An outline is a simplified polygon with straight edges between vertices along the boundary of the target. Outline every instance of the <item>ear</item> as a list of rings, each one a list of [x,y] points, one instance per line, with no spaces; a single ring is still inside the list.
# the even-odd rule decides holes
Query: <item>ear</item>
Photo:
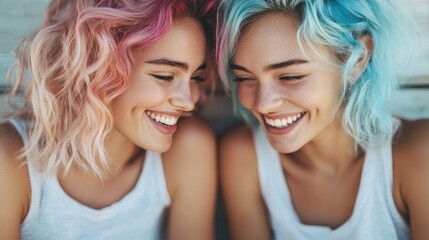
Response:
[[[351,79],[352,77],[353,82],[357,81],[357,80],[365,70],[369,61],[371,58],[373,51],[374,46],[373,43],[372,37],[368,35],[363,35],[359,40],[363,46],[363,50],[361,55],[358,61],[353,68],[350,73]]]

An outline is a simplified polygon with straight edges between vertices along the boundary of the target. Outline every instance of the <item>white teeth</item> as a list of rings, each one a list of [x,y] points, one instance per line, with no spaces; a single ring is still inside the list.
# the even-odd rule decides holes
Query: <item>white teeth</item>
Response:
[[[265,122],[269,125],[278,128],[283,128],[288,126],[299,119],[303,116],[301,113],[300,113],[293,116],[290,116],[286,118],[276,119],[270,119],[266,117],[264,117]]]
[[[172,125],[176,124],[177,120],[177,118],[171,117],[167,117],[166,120],[166,124],[168,125]]]
[[[281,124],[281,120],[277,119],[273,122],[275,122],[275,126],[278,127],[279,127],[283,124]]]
[[[171,126],[176,124],[178,119],[178,118],[173,116],[161,115],[157,114],[147,111],[146,114],[151,118],[154,120],[163,124]]]

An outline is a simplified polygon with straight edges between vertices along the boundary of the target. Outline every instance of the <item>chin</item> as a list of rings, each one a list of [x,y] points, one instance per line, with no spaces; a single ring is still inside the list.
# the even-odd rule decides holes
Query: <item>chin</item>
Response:
[[[163,153],[167,151],[171,148],[172,142],[172,140],[168,140],[170,141],[155,141],[157,142],[153,144],[149,144],[142,148],[149,151]]]
[[[298,146],[296,143],[294,144],[289,143],[275,140],[269,139],[269,141],[272,147],[278,152],[284,154],[288,154],[293,153],[299,150],[300,150],[301,146]]]

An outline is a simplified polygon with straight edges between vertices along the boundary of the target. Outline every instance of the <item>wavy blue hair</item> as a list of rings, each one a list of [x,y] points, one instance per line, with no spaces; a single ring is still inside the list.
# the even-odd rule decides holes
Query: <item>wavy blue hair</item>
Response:
[[[398,124],[391,114],[390,105],[393,91],[397,86],[397,77],[405,58],[410,49],[414,26],[411,19],[401,12],[396,0],[354,0],[350,1],[340,0],[223,0],[219,12],[219,16],[217,60],[221,79],[226,87],[232,94],[235,111],[249,122],[256,123],[255,117],[238,102],[236,94],[236,83],[232,81],[233,74],[230,68],[241,32],[259,16],[269,12],[281,12],[297,17],[300,22],[297,37],[301,47],[303,41],[312,46],[320,44],[328,47],[338,59],[338,66],[341,72],[343,81],[342,90],[339,101],[343,127],[348,134],[354,138],[357,144],[366,149],[370,146],[380,144],[389,140],[396,131]],[[361,39],[365,36],[371,36],[374,47],[367,65],[364,71],[357,80],[351,77],[353,68],[364,55],[370,53]]]

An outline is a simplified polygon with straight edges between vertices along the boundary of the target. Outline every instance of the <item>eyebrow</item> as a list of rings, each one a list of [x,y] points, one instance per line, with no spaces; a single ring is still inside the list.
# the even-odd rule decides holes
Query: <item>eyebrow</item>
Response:
[[[189,64],[186,63],[163,58],[159,59],[156,59],[144,62],[147,63],[157,65],[165,65],[174,67],[182,69],[186,72],[189,68]],[[197,68],[197,72],[199,70],[206,69],[207,65],[204,63]]]
[[[288,67],[292,65],[295,65],[307,63],[309,62],[307,60],[299,59],[293,59],[269,65],[268,65],[263,68],[263,70],[267,72],[273,70],[284,68]],[[250,73],[250,71],[244,67],[236,64],[231,64],[230,67],[234,70],[238,70],[245,71]]]
[[[269,65],[265,67],[264,66],[264,71],[269,71],[284,68],[288,67],[288,66],[301,64],[308,63],[308,61],[307,60],[299,59],[292,59],[287,61],[286,61]]]

